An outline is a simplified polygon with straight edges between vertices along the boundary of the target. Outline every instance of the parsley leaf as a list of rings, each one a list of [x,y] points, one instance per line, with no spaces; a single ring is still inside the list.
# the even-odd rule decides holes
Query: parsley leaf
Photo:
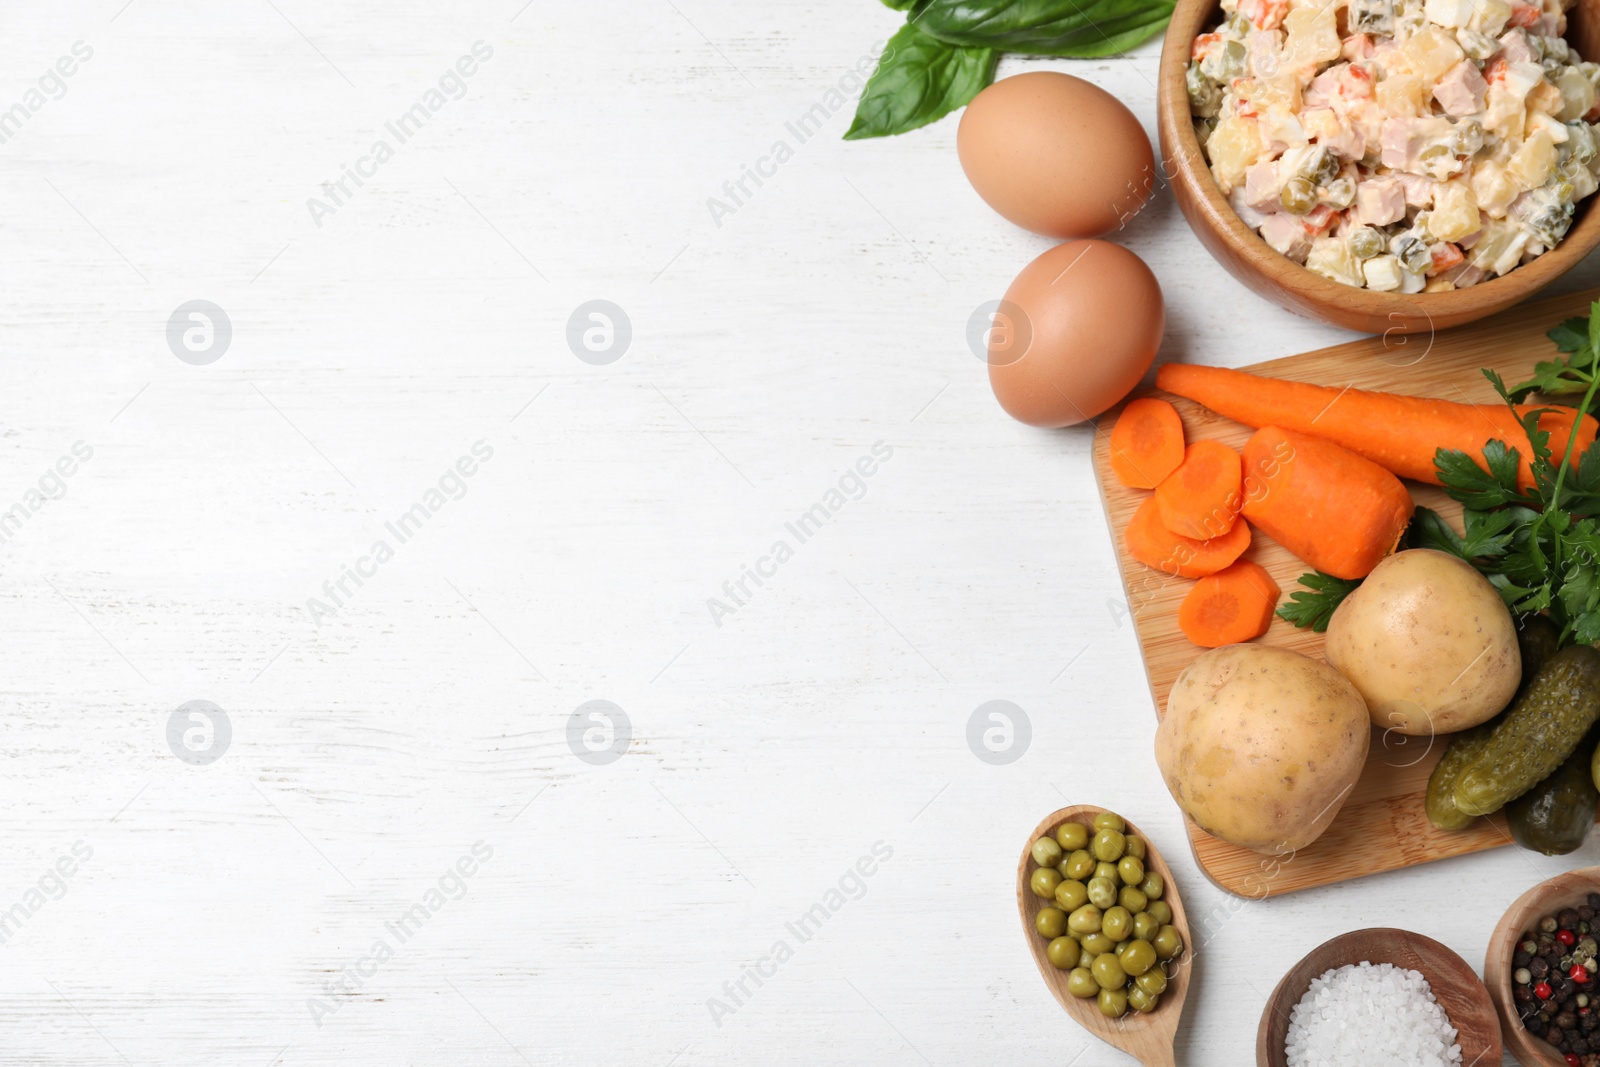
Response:
[[[1574,353],[1582,350],[1589,341],[1589,319],[1575,317],[1564,321],[1546,333],[1559,351],[1565,353]]]
[[[1473,509],[1486,510],[1524,499],[1518,485],[1520,454],[1500,440],[1492,440],[1483,447],[1484,462],[1483,467],[1465,452],[1440,448],[1435,455],[1435,468],[1441,483],[1452,498]]]
[[[1336,578],[1318,571],[1302,575],[1299,581],[1306,588],[1292,592],[1288,601],[1278,608],[1276,614],[1298,627],[1309,627],[1315,632],[1325,632],[1330,618],[1344,598],[1361,584],[1359,580],[1348,580]]]

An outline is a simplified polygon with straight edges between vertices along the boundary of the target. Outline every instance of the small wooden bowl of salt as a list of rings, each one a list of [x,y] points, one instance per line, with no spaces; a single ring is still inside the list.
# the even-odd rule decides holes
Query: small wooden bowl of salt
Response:
[[[1413,932],[1385,927],[1352,931],[1320,944],[1285,974],[1268,999],[1257,1034],[1257,1067],[1298,1067],[1314,1055],[1342,1055],[1352,1063],[1429,1063],[1471,1065],[1499,1064],[1503,1058],[1499,1021],[1484,983],[1461,957],[1439,942]],[[1375,1040],[1395,1042],[1396,1059],[1385,1059],[1382,1050],[1358,1039],[1364,1025],[1378,1032]],[[1345,1045],[1329,1047],[1339,1026],[1347,1026]],[[1292,1058],[1289,1049],[1292,1027],[1299,1050]],[[1449,1051],[1451,1045],[1459,1045],[1459,1058]],[[1426,986],[1405,972],[1420,974]],[[1294,1010],[1305,1001],[1297,1020]]]

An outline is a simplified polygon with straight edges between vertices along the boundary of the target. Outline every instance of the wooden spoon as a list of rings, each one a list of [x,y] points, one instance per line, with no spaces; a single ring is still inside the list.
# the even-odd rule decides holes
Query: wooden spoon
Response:
[[[1056,999],[1076,1022],[1097,1037],[1134,1057],[1146,1067],[1176,1067],[1173,1043],[1188,988],[1193,948],[1189,927],[1173,875],[1151,840],[1130,821],[1127,832],[1143,839],[1146,846],[1145,868],[1157,872],[1166,884],[1162,898],[1173,910],[1172,924],[1182,936],[1185,951],[1169,964],[1169,982],[1154,1013],[1142,1014],[1130,1011],[1120,1019],[1110,1019],[1100,1012],[1096,1000],[1075,998],[1067,989],[1068,972],[1053,967],[1046,955],[1047,941],[1036,932],[1036,914],[1049,903],[1033,894],[1028,883],[1036,866],[1031,857],[1031,845],[1042,836],[1053,835],[1056,826],[1075,821],[1090,827],[1094,816],[1108,809],[1081,805],[1060,809],[1042,821],[1028,838],[1017,868],[1017,900],[1025,937],[1039,972]]]
[[[1373,928],[1353,931],[1335,937],[1312,950],[1285,974],[1269,996],[1257,1032],[1257,1067],[1287,1067],[1286,1042],[1291,1011],[1307,991],[1312,980],[1332,969],[1361,962],[1386,963],[1423,974],[1434,996],[1456,1030],[1462,1064],[1497,1065],[1502,1059],[1500,1028],[1488,990],[1468,963],[1446,946],[1424,935],[1400,929]]]
[[[1538,884],[1520,896],[1506,912],[1494,930],[1487,947],[1484,968],[1485,981],[1498,1014],[1504,1041],[1516,1058],[1529,1067],[1565,1067],[1565,1060],[1551,1045],[1529,1032],[1521,1022],[1512,991],[1512,957],[1521,934],[1533,930],[1542,917],[1585,903],[1588,892],[1600,892],[1600,867],[1588,867],[1568,871]]]

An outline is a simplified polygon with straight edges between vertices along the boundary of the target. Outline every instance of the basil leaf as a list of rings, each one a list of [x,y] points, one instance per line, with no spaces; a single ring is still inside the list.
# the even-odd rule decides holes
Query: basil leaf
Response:
[[[968,102],[992,81],[999,54],[994,49],[961,47],[934,39],[909,22],[891,37],[861,95],[855,118],[844,138],[850,140],[898,134],[929,124]]]
[[[925,33],[954,44],[995,48],[1008,52],[1090,58],[1125,52],[1163,29],[1173,11],[1173,0],[918,0],[912,19]]]
[[[917,0],[880,0],[884,5],[892,10],[901,11],[909,10]]]

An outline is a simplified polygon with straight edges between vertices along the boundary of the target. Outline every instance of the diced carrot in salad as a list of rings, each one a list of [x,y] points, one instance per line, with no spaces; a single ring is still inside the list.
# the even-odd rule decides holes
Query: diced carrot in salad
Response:
[[[1513,3],[1508,25],[1512,27],[1528,27],[1537,23],[1543,14],[1542,8],[1538,5],[1523,3]]]

